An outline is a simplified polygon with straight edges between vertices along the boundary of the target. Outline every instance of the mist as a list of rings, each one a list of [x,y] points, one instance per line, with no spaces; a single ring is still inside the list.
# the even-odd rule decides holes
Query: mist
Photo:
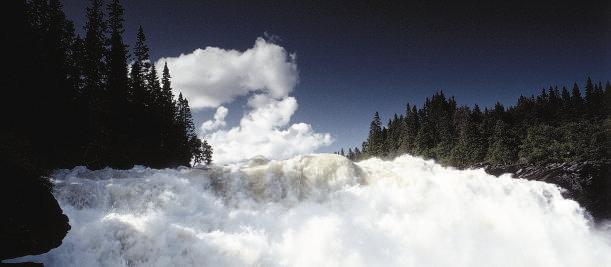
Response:
[[[611,263],[611,246],[608,232],[597,230],[588,219],[587,214],[576,202],[562,197],[560,188],[552,184],[513,178],[508,175],[497,177],[486,174],[483,170],[457,170],[407,155],[388,161],[373,159],[355,163],[339,155],[316,154],[295,157],[287,160],[271,161],[261,157],[248,161],[205,170],[199,169],[156,170],[140,167],[124,171],[109,169],[90,171],[83,167],[55,172],[53,176],[56,198],[71,221],[72,229],[60,247],[40,256],[30,258],[52,266],[385,266],[602,266]]]

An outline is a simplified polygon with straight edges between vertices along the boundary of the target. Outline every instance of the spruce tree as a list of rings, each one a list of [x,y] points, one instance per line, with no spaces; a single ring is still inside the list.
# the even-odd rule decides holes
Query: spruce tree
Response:
[[[147,87],[149,99],[148,102],[150,107],[156,108],[160,108],[163,98],[162,93],[162,89],[157,72],[155,68],[151,67],[149,72],[147,73],[146,80]]]
[[[107,6],[109,17],[108,23],[110,34],[110,49],[107,57],[108,67],[108,97],[109,105],[113,107],[109,109],[109,125],[110,145],[112,148],[110,152],[110,166],[117,168],[128,168],[132,166],[131,162],[134,161],[130,158],[129,147],[130,142],[128,130],[132,124],[133,120],[130,116],[129,102],[130,94],[127,65],[127,47],[123,42],[123,37],[124,29],[123,24],[124,20],[123,17],[124,11],[119,0],[114,0]]]
[[[559,93],[557,88],[550,87],[548,90],[548,103],[546,113],[547,111],[547,121],[551,121],[555,122],[558,115],[559,115],[559,111],[561,107],[561,102],[560,93]]]
[[[403,143],[403,135],[405,132],[405,119],[402,113],[399,117],[396,113],[392,122],[392,127],[391,136],[393,145],[391,150],[389,154],[394,157],[405,153],[402,148],[403,146],[402,141]]]
[[[174,96],[172,92],[171,81],[170,82],[171,76],[166,62],[162,74],[160,100],[159,98],[161,116],[160,127],[161,141],[160,146],[162,155],[166,157],[170,157],[175,154],[175,148],[177,145],[177,141],[179,138],[178,132],[176,129],[176,123],[175,118],[177,115],[176,103],[174,101]]]
[[[594,86],[594,93],[595,97],[594,102],[592,107],[593,111],[593,115],[595,119],[603,119],[605,116],[605,108],[606,110],[604,99],[605,92],[604,91],[603,86],[601,82],[598,83],[598,84]]]
[[[167,61],[164,65],[164,68],[162,74],[161,86],[160,101],[164,110],[164,114],[172,114],[175,112],[174,103],[174,96],[172,92],[171,81],[170,82],[171,77],[168,66],[167,67]]]
[[[136,41],[133,54],[134,54],[135,60],[132,66],[130,74],[131,81],[133,102],[137,103],[145,107],[149,104],[148,101],[149,100],[147,84],[146,82],[149,75],[150,68],[149,57],[149,49],[146,43],[146,38],[142,26],[140,26],[138,30]]]
[[[605,86],[604,97],[604,104],[606,115],[607,116],[611,116],[611,83],[608,81],[607,81]]]
[[[130,75],[130,100],[131,120],[133,125],[130,129],[129,137],[130,141],[130,151],[132,151],[133,157],[137,164],[148,165],[155,164],[153,155],[155,154],[155,145],[151,136],[154,131],[151,126],[154,120],[152,110],[150,92],[147,81],[150,79],[149,49],[146,43],[146,38],[142,28],[140,25],[136,38],[136,43],[133,50],[134,60],[131,66]]]
[[[147,93],[148,99],[147,97],[146,122],[147,122],[146,126],[148,133],[149,131],[148,137],[145,142],[149,145],[146,146],[149,147],[148,152],[151,156],[149,159],[151,166],[163,166],[163,162],[164,160],[162,144],[163,134],[163,121],[164,117],[162,104],[162,90],[158,75],[154,66],[152,66],[146,77]]]
[[[504,165],[511,164],[515,162],[517,158],[517,143],[515,139],[515,136],[512,132],[508,124],[501,120],[497,120],[494,127],[487,153],[486,160],[490,163],[500,165]]]
[[[586,104],[590,104],[594,102],[595,93],[594,90],[594,85],[590,77],[587,77],[586,83],[584,88],[585,92],[585,98]]]
[[[134,53],[135,59],[140,62],[141,62],[141,69],[142,73],[147,73],[151,65],[149,57],[149,49],[147,45],[146,44],[146,36],[144,32],[143,27],[140,25],[138,29],[137,36],[137,40],[136,44],[134,48]]]
[[[381,121],[380,117],[378,112],[376,111],[374,115],[373,119],[370,125],[369,135],[367,141],[367,146],[366,153],[372,156],[380,156],[382,151],[383,141]]]
[[[406,146],[406,153],[413,154],[415,153],[415,149],[416,147],[415,142],[418,132],[420,124],[419,120],[418,111],[416,106],[412,106],[411,110],[406,114],[405,123],[406,134],[404,136],[404,142]]]
[[[90,5],[87,9],[87,19],[85,27],[86,34],[84,39],[85,53],[83,70],[84,82],[84,89],[86,93],[91,95],[89,100],[91,104],[97,105],[98,95],[104,90],[105,82],[105,76],[106,64],[104,57],[106,54],[106,37],[107,27],[103,15],[102,0],[91,0]]]
[[[588,77],[584,88],[585,94],[585,104],[587,108],[586,110],[587,112],[588,118],[591,118],[595,116],[597,105],[597,96],[595,90],[594,85],[590,77]]]
[[[436,134],[434,125],[429,121],[424,121],[419,128],[415,141],[415,154],[420,155],[426,158],[434,158],[434,153],[433,149],[435,145],[435,138]]]
[[[74,35],[74,28],[72,23],[67,21],[59,0],[49,0],[48,5],[48,23],[45,27],[43,39],[44,46],[43,51],[44,58],[37,62],[44,69],[37,75],[44,80],[45,84],[41,86],[42,91],[38,92],[38,98],[43,101],[35,104],[43,111],[37,117],[37,127],[55,130],[47,132],[44,139],[34,138],[34,145],[40,149],[39,153],[48,155],[48,165],[67,167],[77,158],[81,156],[76,150],[83,144],[76,139],[71,139],[77,135],[71,130],[76,130],[73,126],[76,112],[73,99],[76,88],[73,87],[72,80],[68,79],[69,66],[67,61]]]
[[[150,65],[149,60],[149,49],[146,43],[146,38],[142,27],[140,26],[138,30],[136,41],[133,52],[134,56],[134,61],[131,67],[130,75],[131,95],[133,103],[137,105],[139,109],[143,109],[139,112],[143,112],[144,108],[148,107],[149,95],[148,96],[147,80],[149,76]],[[139,114],[139,116],[144,116],[144,114]],[[142,117],[138,118],[142,120]]]
[[[529,129],[526,136],[520,146],[519,157],[523,162],[531,163],[544,163],[557,161],[562,156],[560,152],[560,145],[561,133],[556,129],[558,128],[545,124],[531,126]]]
[[[210,165],[212,162],[213,150],[210,144],[205,140],[202,143],[202,155],[203,161],[206,165]]]
[[[482,139],[479,130],[477,114],[474,112],[467,116],[463,126],[461,128],[458,140],[451,153],[451,158],[450,162],[457,167],[467,167],[480,162],[483,160],[486,152],[482,143]]]
[[[193,156],[200,152],[201,142],[197,137],[195,132],[188,100],[182,96],[180,92],[177,104],[177,110],[176,125],[179,136],[177,148],[178,165],[189,166]]]
[[[196,137],[189,107],[185,99],[180,100],[182,123],[177,123],[177,107],[171,91],[169,69],[165,68],[161,85],[155,70],[151,69],[144,33],[140,28],[134,54],[135,59],[128,77],[127,47],[123,42],[123,8],[118,0],[112,0],[107,6],[100,0],[91,0],[87,9],[84,39],[77,35],[73,23],[66,19],[60,0],[30,0],[23,3],[23,20],[18,30],[24,38],[8,44],[28,52],[16,66],[17,73],[6,88],[25,88],[7,94],[2,106],[6,114],[18,110],[13,103],[16,99],[31,99],[32,112],[6,117],[6,129],[0,137],[2,142],[15,157],[14,163],[39,172],[56,168],[69,168],[76,165],[86,165],[93,169],[109,166],[117,168],[128,168],[134,164],[164,167],[188,163],[192,157],[201,154],[202,142]],[[40,139],[40,128],[55,129]],[[108,20],[104,19],[103,9],[108,10]],[[182,154],[178,153],[179,143],[182,144]]]
[[[402,154],[409,153],[409,149],[411,141],[412,141],[409,136],[408,128],[408,124],[407,117],[408,117],[411,110],[410,104],[408,102],[406,106],[405,114],[400,116],[399,122],[397,122],[398,142],[397,154]]]
[[[562,119],[567,120],[571,118],[572,117],[571,110],[572,105],[571,96],[568,90],[565,86],[562,87],[561,98],[561,111],[560,109],[561,117]]]
[[[101,0],[91,0],[86,12],[87,19],[85,29],[83,71],[83,95],[89,124],[85,134],[91,138],[85,150],[85,156],[86,163],[89,167],[98,168],[105,166],[108,160],[109,139],[105,117],[106,118],[105,98],[106,74],[107,65],[104,59],[107,52],[106,45],[106,33],[107,29],[103,14],[103,4]]]
[[[571,113],[573,114],[572,118],[579,118],[581,114],[583,114],[585,111],[583,107],[584,103],[579,86],[575,82],[572,89],[571,98]]]

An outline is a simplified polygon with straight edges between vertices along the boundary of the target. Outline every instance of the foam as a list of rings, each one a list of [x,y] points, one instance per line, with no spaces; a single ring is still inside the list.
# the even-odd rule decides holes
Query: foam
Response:
[[[26,259],[41,261],[51,266],[611,266],[611,247],[609,233],[595,229],[577,203],[563,198],[560,189],[552,184],[513,178],[508,175],[497,177],[486,174],[483,170],[457,170],[407,155],[391,161],[372,159],[356,163],[338,155],[318,154],[295,157],[280,161],[262,159],[203,170],[199,169],[155,170],[139,167],[125,171],[112,170],[90,171],[82,167],[58,172],[53,175],[57,197],[72,226],[63,244],[49,253]]]

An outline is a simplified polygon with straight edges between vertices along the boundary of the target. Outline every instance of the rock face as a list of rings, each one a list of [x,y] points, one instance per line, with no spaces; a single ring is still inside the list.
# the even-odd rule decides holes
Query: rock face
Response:
[[[61,245],[62,240],[70,229],[67,216],[62,211],[58,203],[51,193],[51,184],[45,179],[22,168],[10,164],[0,163],[3,174],[0,186],[0,210],[1,214],[0,227],[0,260],[9,259],[29,255],[41,254]]]
[[[542,181],[555,184],[566,189],[565,196],[575,200],[591,214],[595,220],[611,219],[611,179],[609,170],[611,169],[611,161],[587,161],[585,162],[561,163],[556,163],[541,165],[520,165],[498,166],[483,166],[488,173],[495,175],[499,175],[503,173],[511,173],[520,178]]]

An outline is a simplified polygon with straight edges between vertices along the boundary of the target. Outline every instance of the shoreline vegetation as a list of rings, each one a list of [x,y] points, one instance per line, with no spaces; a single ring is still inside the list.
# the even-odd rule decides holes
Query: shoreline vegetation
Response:
[[[0,156],[2,168],[8,171],[1,190],[3,218],[0,222],[0,260],[33,254],[40,254],[58,246],[70,228],[68,221],[52,194],[52,185],[46,177],[52,170],[85,165],[89,169],[113,168],[127,169],[140,165],[156,168],[169,168],[200,163],[209,164],[212,160],[212,149],[208,143],[199,139],[196,134],[188,101],[181,93],[176,97],[172,91],[170,69],[165,65],[160,75],[151,60],[143,27],[138,28],[136,43],[131,46],[124,43],[124,10],[119,0],[91,0],[86,10],[86,20],[81,37],[73,22],[66,17],[60,0],[27,0],[10,4],[18,17],[5,33],[10,74],[2,83],[5,90],[1,105],[3,129],[0,135]]]
[[[171,83],[171,73],[168,66],[154,66],[149,56],[150,50],[142,25],[138,28],[135,45],[128,45],[123,42],[124,25],[124,11],[119,0],[91,0],[86,10],[86,22],[83,28],[83,36],[76,30],[73,22],[66,18],[60,0],[30,0],[23,3],[22,41],[16,43],[26,56],[13,76],[9,79],[12,85],[3,107],[18,111],[5,118],[9,126],[2,134],[4,158],[17,165],[39,170],[43,173],[53,169],[82,165],[92,169],[108,168],[125,169],[140,165],[158,168],[189,166],[193,158],[201,159],[203,146],[196,134],[188,101],[182,94],[174,95]],[[17,106],[19,99],[29,101],[29,112]]]
[[[448,97],[441,91],[426,99],[421,109],[407,103],[404,114],[395,114],[384,126],[378,112],[374,114],[367,139],[361,146],[335,152],[356,161],[371,157],[390,158],[403,154],[409,154],[435,160],[444,165],[459,168],[485,168],[490,174],[512,173],[524,178],[551,182],[567,189],[566,195],[578,201],[596,220],[611,218],[611,183],[609,175],[611,164],[609,159],[611,126],[611,84],[607,81],[603,87],[602,82],[595,83],[588,77],[582,90],[575,82],[571,88],[554,86],[543,90],[537,95],[520,96],[514,106],[506,107],[498,102],[493,108],[481,110],[479,106],[458,106],[454,97]]]

